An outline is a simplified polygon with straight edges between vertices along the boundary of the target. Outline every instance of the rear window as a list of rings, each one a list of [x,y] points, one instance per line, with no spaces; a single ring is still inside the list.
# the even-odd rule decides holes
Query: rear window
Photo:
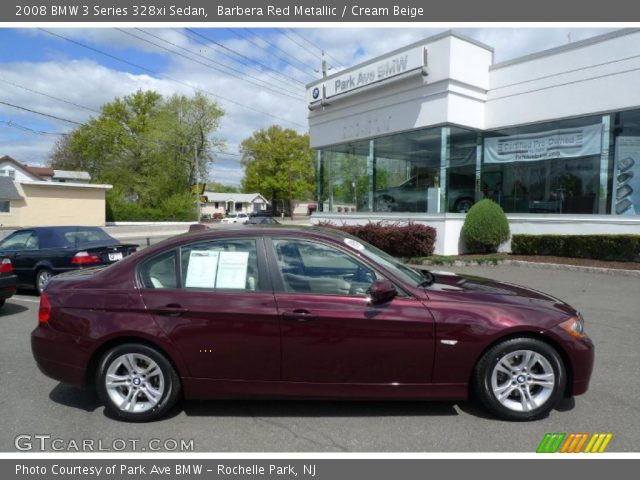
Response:
[[[98,242],[113,241],[114,239],[101,229],[76,229],[78,230],[68,231],[63,233],[64,239],[69,243],[75,244],[84,243],[91,243]]]

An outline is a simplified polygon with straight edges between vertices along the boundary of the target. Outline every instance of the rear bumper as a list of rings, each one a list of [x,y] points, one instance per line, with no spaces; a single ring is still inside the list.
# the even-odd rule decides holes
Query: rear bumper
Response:
[[[85,350],[79,347],[77,340],[74,336],[60,332],[46,326],[39,326],[31,333],[31,347],[34,358],[40,371],[47,376],[61,382],[80,386],[87,385],[87,367],[89,358]]]
[[[16,293],[17,279],[16,275],[9,275],[0,277],[0,299],[8,299]]]

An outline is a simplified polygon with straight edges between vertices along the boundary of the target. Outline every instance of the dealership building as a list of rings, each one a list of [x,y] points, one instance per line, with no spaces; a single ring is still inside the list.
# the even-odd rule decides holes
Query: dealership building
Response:
[[[495,64],[493,48],[450,30],[326,77],[307,86],[311,147],[316,151],[318,209],[311,220],[356,223],[372,221],[410,221],[429,224],[437,229],[436,254],[457,254],[465,248],[459,237],[465,213],[476,201],[489,197],[501,205],[508,217],[512,233],[560,234],[573,233],[640,233],[640,29],[624,29]]]

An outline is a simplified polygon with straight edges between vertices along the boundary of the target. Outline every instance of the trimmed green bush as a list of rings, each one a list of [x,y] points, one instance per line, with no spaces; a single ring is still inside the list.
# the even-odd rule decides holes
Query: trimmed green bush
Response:
[[[509,225],[505,214],[501,207],[496,203],[489,199],[483,199],[472,206],[466,216],[462,231],[462,236],[469,253],[487,253],[496,252],[500,244],[507,241],[510,236]]]
[[[511,248],[512,254],[521,255],[539,255],[619,261],[640,261],[640,235],[513,235]]]
[[[436,232],[434,228],[425,225],[412,223],[404,224],[385,224],[381,222],[358,225],[336,225],[329,222],[323,222],[318,225],[322,227],[336,229],[355,236],[380,249],[391,255],[398,257],[415,257],[432,256],[436,237]]]

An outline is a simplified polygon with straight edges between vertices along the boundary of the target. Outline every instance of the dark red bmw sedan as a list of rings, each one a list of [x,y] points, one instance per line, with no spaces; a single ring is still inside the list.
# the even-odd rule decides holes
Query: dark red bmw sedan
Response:
[[[240,230],[202,231],[175,237],[125,258],[112,266],[86,269],[54,277],[41,298],[38,326],[32,334],[32,352],[43,373],[65,383],[94,386],[107,408],[125,420],[144,421],[164,415],[180,398],[197,399],[253,397],[363,399],[466,399],[472,388],[488,410],[502,419],[519,420],[535,419],[548,413],[563,396],[580,395],[587,390],[594,357],[593,344],[583,331],[583,318],[574,308],[551,296],[515,285],[475,277],[415,270],[360,240],[335,231],[320,229],[244,228]]]

